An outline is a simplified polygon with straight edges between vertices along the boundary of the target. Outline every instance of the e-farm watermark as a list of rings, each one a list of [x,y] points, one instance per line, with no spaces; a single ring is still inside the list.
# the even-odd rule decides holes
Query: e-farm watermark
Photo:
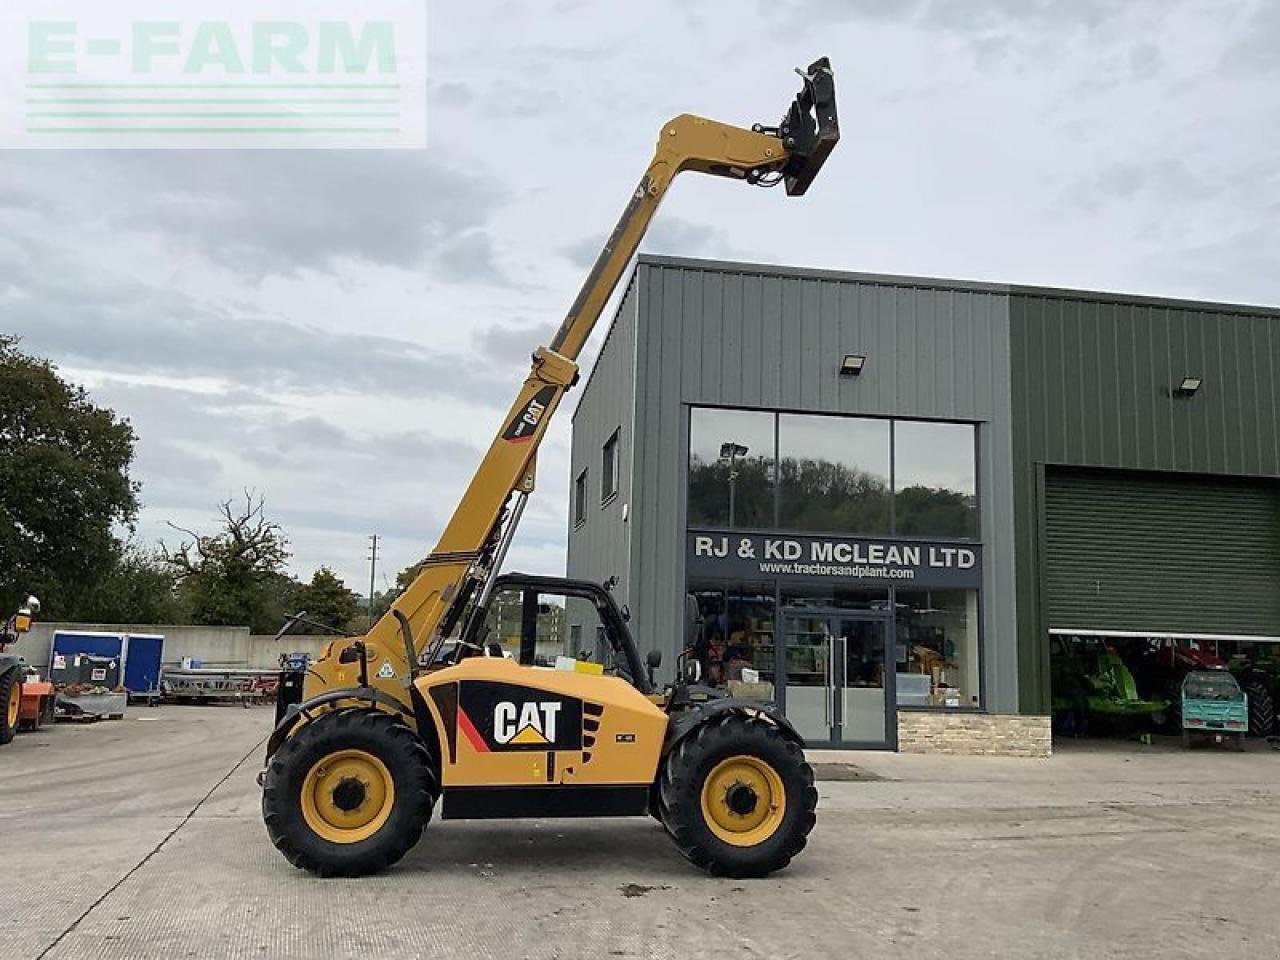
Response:
[[[0,148],[422,148],[426,142],[426,0],[203,0],[181,3],[139,0],[3,0],[0,19]]]

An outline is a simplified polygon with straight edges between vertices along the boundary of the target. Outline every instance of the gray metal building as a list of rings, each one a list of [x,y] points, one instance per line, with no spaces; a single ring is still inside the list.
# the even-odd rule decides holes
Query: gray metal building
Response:
[[[667,674],[685,640],[686,596],[698,597],[703,620],[695,654],[713,681],[778,701],[812,742],[893,747],[944,713],[949,723],[995,735],[994,717],[1048,717],[1051,702],[1050,649],[1052,637],[1169,638],[1264,644],[1280,638],[1280,445],[1273,372],[1280,368],[1280,311],[1074,291],[641,256],[574,415],[568,573],[575,577],[616,579],[641,647],[663,649]]]

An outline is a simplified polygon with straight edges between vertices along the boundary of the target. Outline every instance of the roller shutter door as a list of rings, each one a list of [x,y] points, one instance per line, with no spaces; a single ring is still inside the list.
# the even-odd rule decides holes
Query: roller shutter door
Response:
[[[1085,471],[1050,468],[1046,475],[1044,585],[1050,629],[1125,631],[1140,633],[1232,635],[1280,637],[1280,487],[1273,483],[1113,470]]]

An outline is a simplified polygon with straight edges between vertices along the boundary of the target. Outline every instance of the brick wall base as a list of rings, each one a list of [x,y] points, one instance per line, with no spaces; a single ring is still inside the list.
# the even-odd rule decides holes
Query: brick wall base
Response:
[[[898,749],[904,753],[955,754],[1030,757],[1048,757],[1051,752],[1051,729],[1049,716],[1037,716],[913,711],[899,711],[898,716]]]

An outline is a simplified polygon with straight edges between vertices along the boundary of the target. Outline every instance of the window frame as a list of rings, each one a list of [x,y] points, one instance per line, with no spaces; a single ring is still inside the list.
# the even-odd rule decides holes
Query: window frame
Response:
[[[973,626],[978,679],[977,688],[977,703],[961,703],[956,706],[941,704],[918,705],[894,703],[897,711],[990,714],[987,697],[987,650],[984,612],[985,594],[984,588],[980,585],[976,587],[965,588],[894,586],[891,590],[891,605],[893,609],[888,618],[892,626],[896,660],[899,618],[897,611],[899,604],[899,592],[926,592],[955,589],[965,593],[971,591],[975,594],[976,616]]]
[[[924,418],[896,417],[890,419],[890,464],[891,528],[896,539],[919,539],[982,544],[982,519],[980,421],[928,419]],[[900,423],[913,424],[937,424],[968,427],[970,431],[974,482],[972,515],[973,519],[972,536],[960,537],[953,535],[925,534],[902,534],[898,528],[898,501],[900,491],[898,481],[898,427]]]
[[[982,465],[983,421],[975,420],[814,411],[789,408],[773,408],[685,402],[684,406],[684,472],[685,528],[732,533],[742,532],[769,533],[794,530],[780,525],[781,488],[778,465],[780,457],[780,424],[782,415],[794,415],[883,421],[889,425],[889,495],[890,529],[885,534],[835,530],[795,530],[807,535],[822,536],[882,537],[906,542],[920,541],[983,545],[984,505],[982,495]],[[769,414],[773,417],[774,449],[772,477],[773,518],[770,526],[730,525],[716,523],[690,523],[688,516],[688,493],[693,454],[692,443],[692,419],[695,411],[704,409]],[[898,423],[927,423],[950,424],[971,427],[974,475],[974,534],[970,537],[923,534],[905,534],[898,532],[897,503],[897,428]]]
[[[588,511],[587,506],[589,482],[588,476],[589,468],[584,468],[574,480],[574,490],[573,524],[574,530],[586,524]]]
[[[605,506],[618,496],[620,487],[620,472],[619,463],[620,441],[620,427],[617,427],[602,446],[602,458],[601,505]]]
[[[684,481],[683,492],[685,519],[687,527],[690,502],[689,491],[694,452],[693,447],[693,419],[696,411],[701,410],[769,416],[770,421],[769,442],[771,451],[770,466],[767,479],[770,490],[768,526],[762,526],[754,524],[731,522],[727,515],[724,523],[713,523],[703,522],[695,525],[699,528],[746,532],[778,529],[779,504],[778,485],[778,471],[779,413],[784,411],[768,408],[738,407],[699,403],[685,403],[684,408]]]
[[[832,532],[826,528],[790,526],[783,522],[786,485],[782,475],[784,418],[806,418],[811,421],[826,419],[853,422],[884,424],[884,438],[885,470],[883,474],[885,497],[884,519],[886,526],[885,530],[842,531],[847,535],[863,537],[897,537],[894,508],[896,500],[895,481],[895,452],[894,439],[896,419],[891,417],[869,416],[861,414],[837,414],[775,410],[775,452],[774,481],[775,492],[774,527],[779,530],[816,535]],[[862,471],[869,476],[881,476],[870,471]]]

